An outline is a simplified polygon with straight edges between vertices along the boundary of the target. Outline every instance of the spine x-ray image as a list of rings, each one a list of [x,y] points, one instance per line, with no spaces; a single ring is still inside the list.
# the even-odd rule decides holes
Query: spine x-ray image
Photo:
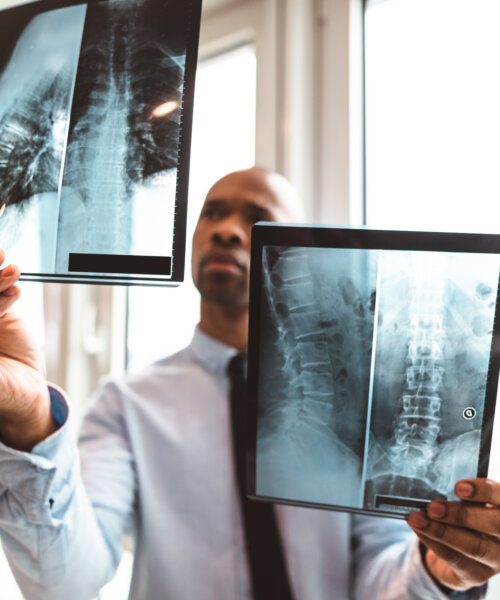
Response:
[[[371,508],[404,505],[404,498],[451,498],[456,480],[477,474],[482,420],[498,282],[498,258],[494,256],[478,256],[437,252],[387,252],[381,254],[379,266],[379,296],[370,431],[367,446],[365,505]]]
[[[196,52],[199,0],[106,0],[70,6],[42,1],[4,11],[1,18],[0,65],[0,236],[11,260],[20,264],[23,273],[50,276],[132,276],[171,279],[175,233],[184,227],[185,208],[179,211],[178,180],[181,162],[187,160],[189,147],[181,144],[184,128],[190,128],[191,105],[186,113],[186,58],[189,47]],[[179,249],[179,260],[184,260],[184,247]]]
[[[477,476],[500,266],[498,255],[264,245],[262,253],[262,287],[259,330],[258,401],[255,493],[270,498],[403,515],[432,498],[454,498],[453,487],[458,478]]]

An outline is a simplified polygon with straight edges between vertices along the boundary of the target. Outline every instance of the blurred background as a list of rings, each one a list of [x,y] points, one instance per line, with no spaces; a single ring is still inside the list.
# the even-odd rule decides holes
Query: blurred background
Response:
[[[187,240],[191,238],[204,197],[212,183],[227,172],[257,164],[282,172],[300,190],[309,222],[410,229],[499,232],[500,212],[500,79],[497,75],[500,61],[500,2],[489,0],[204,0],[195,101],[189,194]],[[189,343],[198,317],[198,298],[189,273],[190,245],[184,284],[177,288],[135,288],[22,282],[22,297],[17,309],[29,322],[44,351],[48,378],[68,391],[73,413],[73,426],[77,431],[90,396],[102,375],[134,370]],[[104,600],[126,599],[132,558],[126,551],[117,578],[100,593]],[[0,600],[22,599],[0,550]],[[488,598],[498,597],[500,586],[493,581]],[[13,5],[10,0],[0,0],[0,7]]]

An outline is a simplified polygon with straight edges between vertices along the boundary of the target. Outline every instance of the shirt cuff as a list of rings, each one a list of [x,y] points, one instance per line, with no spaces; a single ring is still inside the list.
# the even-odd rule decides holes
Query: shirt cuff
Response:
[[[63,391],[50,384],[49,389],[53,416],[58,428],[54,433],[34,447],[30,453],[13,449],[0,442],[0,499],[5,492],[15,501],[18,508],[29,521],[44,524],[50,522],[53,516],[51,511],[57,497],[57,504],[66,503],[76,482],[79,470],[76,446],[69,424],[69,407]]]

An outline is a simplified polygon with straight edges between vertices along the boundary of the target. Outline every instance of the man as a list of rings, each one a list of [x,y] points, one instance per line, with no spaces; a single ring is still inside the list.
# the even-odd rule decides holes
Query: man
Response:
[[[240,505],[236,489],[229,420],[227,365],[230,358],[247,346],[250,229],[256,220],[292,221],[299,213],[296,195],[282,177],[255,168],[226,175],[209,190],[193,239],[193,278],[201,294],[201,317],[191,345],[184,350],[151,366],[143,374],[105,383],[83,426],[80,446],[81,474],[78,465],[78,453],[67,424],[67,405],[62,392],[45,384],[40,359],[23,325],[9,309],[18,296],[18,268],[7,266],[0,275],[0,423],[0,533],[15,575],[28,599],[90,599],[113,574],[119,561],[123,534],[135,532],[136,551],[130,597],[139,600],[204,598],[222,600],[251,598],[251,592]],[[477,479],[457,484],[457,494],[469,502],[433,502],[426,514],[414,513],[408,521],[424,544],[420,544],[404,522],[294,507],[277,506],[276,512],[294,597],[298,600],[446,599],[458,589],[458,598],[480,598],[480,585],[500,570],[500,510],[500,488],[500,483]]]

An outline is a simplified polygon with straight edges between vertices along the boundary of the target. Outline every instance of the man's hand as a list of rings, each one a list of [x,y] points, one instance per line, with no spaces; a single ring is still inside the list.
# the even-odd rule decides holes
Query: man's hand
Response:
[[[10,309],[19,296],[20,291],[16,284],[20,275],[18,268],[11,264],[0,271],[0,441],[16,449],[30,451],[35,445],[53,432],[55,428],[52,416],[49,395],[38,350],[25,325]],[[0,248],[0,265],[4,259],[4,252]]]
[[[455,487],[455,494],[464,501],[432,501],[425,512],[415,512],[410,515],[408,522],[419,538],[427,548],[425,559],[428,570],[437,581],[448,588],[455,590],[464,590],[486,583],[490,577],[500,572],[500,483],[489,479],[476,479],[460,480]]]

